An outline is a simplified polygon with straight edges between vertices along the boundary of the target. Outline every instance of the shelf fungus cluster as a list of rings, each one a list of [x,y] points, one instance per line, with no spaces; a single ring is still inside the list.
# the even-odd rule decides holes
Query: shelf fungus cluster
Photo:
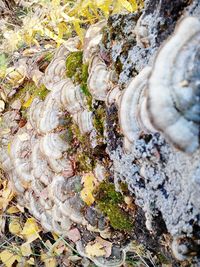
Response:
[[[192,17],[188,17],[180,21],[173,35],[161,48],[156,58],[149,81],[149,93],[148,104],[151,120],[156,129],[163,132],[167,139],[172,142],[174,146],[186,152],[194,152],[199,146],[200,103],[200,70],[199,66],[200,58],[200,49],[199,45],[200,37],[200,22],[198,18]]]
[[[179,22],[174,33],[160,48],[154,61],[153,66],[144,68],[130,83],[123,93],[120,106],[119,116],[122,130],[125,136],[125,146],[129,146],[129,143],[133,143],[137,139],[137,135],[142,132],[153,132],[157,131],[162,132],[165,137],[177,148],[187,153],[191,153],[198,149],[199,145],[200,123],[200,82],[199,78],[200,74],[199,64],[200,60],[200,49],[199,45],[200,37],[200,20],[194,17],[186,17]]]
[[[18,202],[28,209],[41,223],[45,230],[68,236],[75,226],[80,235],[74,242],[80,255],[90,258],[97,266],[122,266],[128,249],[122,239],[116,237],[117,230],[131,236],[135,212],[132,195],[134,195],[136,204],[144,211],[147,219],[146,225],[148,230],[153,233],[151,218],[160,212],[168,231],[174,238],[172,249],[177,260],[186,260],[199,247],[197,239],[193,240],[193,228],[187,225],[196,224],[200,229],[200,221],[196,211],[200,211],[199,201],[193,202],[200,191],[195,185],[200,184],[198,176],[199,168],[196,163],[199,151],[200,98],[200,20],[195,17],[186,17],[179,22],[173,34],[162,45],[156,55],[152,66],[146,66],[138,75],[133,78],[125,89],[121,88],[117,81],[117,75],[113,66],[108,65],[101,57],[99,45],[102,41],[102,31],[107,22],[102,21],[90,27],[86,32],[83,49],[77,37],[70,39],[58,48],[52,60],[41,77],[41,82],[49,90],[47,95],[43,100],[35,96],[26,115],[26,124],[19,127],[21,115],[18,109],[6,108],[0,99],[0,113],[2,112],[0,139],[0,163],[17,195]],[[87,252],[87,244],[95,241],[102,242],[102,254],[97,256]],[[136,27],[140,24],[140,41],[147,46],[145,30],[141,18]],[[118,138],[120,140],[112,151],[109,150],[109,144]],[[88,242],[83,231],[89,232],[94,234]],[[110,252],[103,250],[104,246],[110,246],[109,241],[113,241]],[[193,158],[191,174],[186,165]],[[182,196],[187,202],[184,207],[180,207]],[[83,188],[88,182],[88,189],[82,198]],[[90,173],[87,183],[84,179],[85,172]],[[174,206],[179,213],[170,216]],[[177,180],[174,186],[169,171]],[[186,236],[190,237],[190,241],[182,242]],[[190,187],[188,177],[193,177]],[[121,138],[125,138],[122,149]],[[194,189],[194,198],[190,191]],[[183,194],[179,191],[184,186]],[[91,175],[95,177],[95,184]]]

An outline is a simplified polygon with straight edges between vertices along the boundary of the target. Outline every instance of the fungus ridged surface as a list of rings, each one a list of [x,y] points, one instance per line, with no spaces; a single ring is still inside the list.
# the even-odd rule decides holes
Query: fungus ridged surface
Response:
[[[148,119],[146,108],[146,90],[148,78],[150,74],[151,68],[147,67],[141,71],[139,75],[132,79],[132,80],[128,86],[122,94],[120,104],[119,111],[119,115],[120,125],[126,140],[125,142],[133,143],[139,136],[143,132],[148,132],[155,131],[151,125]]]
[[[200,22],[198,18],[192,17],[188,17],[181,20],[173,35],[161,48],[155,60],[151,76],[149,80],[148,105],[152,123],[158,130],[162,131],[167,138],[176,146],[180,149],[187,152],[194,152],[199,146],[200,104],[200,92],[199,79],[200,71],[199,67],[200,57],[200,50],[199,46],[200,38]]]
[[[174,33],[161,47],[156,53],[158,46],[148,54],[149,62],[143,60],[141,55],[136,59],[141,61],[140,67],[126,76],[125,82],[121,82],[124,70],[120,66],[127,62],[124,56],[124,47],[120,47],[116,55],[117,62],[110,60],[117,45],[112,39],[113,34],[124,46],[122,34],[128,43],[131,37],[135,46],[130,49],[129,60],[133,59],[137,43],[135,33],[142,24],[142,16],[137,25],[138,13],[133,16],[125,15],[115,16],[117,26],[124,19],[124,31],[113,33],[111,17],[107,25],[105,21],[93,25],[87,30],[82,49],[77,37],[71,39],[57,49],[51,62],[46,69],[41,80],[48,90],[47,96],[43,98],[35,97],[26,112],[26,124],[19,127],[21,116],[19,110],[9,107],[2,114],[0,137],[0,164],[17,196],[18,203],[29,211],[41,224],[46,231],[54,232],[67,238],[70,230],[75,227],[80,236],[74,241],[78,254],[91,260],[98,266],[123,266],[128,252],[133,251],[130,244],[132,240],[142,241],[148,248],[153,246],[152,253],[159,252],[165,237],[172,241],[164,253],[173,262],[177,261],[170,254],[171,250],[178,261],[187,260],[194,256],[194,263],[198,262],[199,251],[200,207],[199,157],[200,153],[198,140],[199,130],[199,65],[199,19],[190,16],[180,21]],[[88,247],[93,246],[97,240],[113,248],[108,251],[104,250],[100,256],[88,252]],[[134,19],[135,31],[129,27],[130,19]],[[112,46],[109,52],[105,48],[105,41]],[[139,51],[144,54],[149,52],[143,47]],[[141,34],[147,34],[140,29]],[[152,9],[148,13],[152,16]],[[104,36],[106,31],[108,39]]]

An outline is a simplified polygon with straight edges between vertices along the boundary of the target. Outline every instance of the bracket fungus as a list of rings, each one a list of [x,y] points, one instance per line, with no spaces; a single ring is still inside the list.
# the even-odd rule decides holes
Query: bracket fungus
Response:
[[[91,58],[98,50],[98,46],[101,40],[103,35],[102,32],[103,27],[106,26],[106,22],[107,21],[103,20],[95,24],[90,26],[86,32],[84,39],[83,55],[83,59],[84,63],[88,63]]]
[[[105,63],[101,59],[98,55],[94,55],[89,64],[89,69],[88,67],[89,75],[87,83],[88,81],[88,88],[94,99],[98,100],[105,101],[108,91],[112,89],[114,81],[116,80],[116,75],[114,71],[108,69]]]
[[[200,97],[199,64],[200,20],[195,17],[188,17],[180,21],[173,35],[163,44],[156,57],[152,68],[150,62],[133,78],[124,90],[118,81],[112,64],[107,65],[101,56],[102,28],[106,25],[105,21],[93,25],[86,32],[82,52],[77,37],[71,39],[57,49],[53,59],[46,69],[42,81],[49,91],[44,100],[35,97],[27,111],[26,124],[19,127],[20,114],[19,110],[10,111],[2,112],[2,121],[0,135],[0,163],[16,193],[18,203],[27,208],[40,222],[46,231],[53,231],[67,238],[70,230],[76,225],[79,237],[74,243],[79,254],[90,259],[98,266],[123,266],[128,248],[124,235],[130,240],[139,234],[148,236],[154,233],[154,219],[160,216],[165,228],[174,239],[172,249],[177,260],[185,260],[189,254],[187,244],[178,242],[181,236],[193,236],[194,222],[200,227],[198,194],[199,196],[199,131]],[[108,254],[104,251],[99,255],[88,254],[87,244],[91,244],[100,237],[113,242]],[[66,69],[66,60],[76,56],[73,52],[77,52],[80,60],[68,77]],[[173,148],[173,145],[188,153],[181,153]],[[145,29],[140,29],[142,34],[146,35]],[[154,240],[154,235],[150,242],[161,242]],[[122,146],[122,138],[124,138],[124,150]],[[78,75],[76,80],[73,71]]]
[[[121,129],[125,137],[124,144],[125,150],[131,150],[131,145],[139,136],[141,132],[150,132],[155,131],[149,120],[148,115],[146,108],[146,90],[148,78],[150,74],[151,68],[146,66],[136,77],[134,77],[131,81],[127,88],[123,91],[119,107],[119,118]]]
[[[199,64],[200,60],[200,51],[199,47],[200,39],[200,22],[198,18],[194,17],[186,17],[180,21],[174,33],[164,44],[159,51],[154,63],[148,85],[148,109],[153,126],[158,130],[161,131],[172,144],[183,151],[190,153],[194,152],[199,146],[200,100],[200,82],[199,78],[200,72]]]

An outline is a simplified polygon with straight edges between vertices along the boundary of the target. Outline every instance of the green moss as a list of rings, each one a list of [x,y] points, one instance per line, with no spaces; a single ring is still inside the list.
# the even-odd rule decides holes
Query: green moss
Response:
[[[83,56],[83,52],[81,51],[76,51],[78,52],[73,52],[67,57],[66,62],[66,73],[67,77],[72,78],[73,78],[74,81],[78,83],[81,83],[82,79],[82,67],[83,63],[82,60]]]
[[[77,124],[72,124],[71,127],[71,129],[74,135],[79,142],[80,144],[84,145],[89,142],[88,141],[87,139],[89,137],[86,135],[81,134],[80,130]]]
[[[41,100],[44,100],[49,92],[45,86],[43,85],[40,86],[40,87],[35,90],[34,95],[34,96],[38,96]]]
[[[79,171],[80,172],[89,172],[93,170],[94,166],[94,162],[87,154],[82,152],[82,153],[77,154],[77,168]]]
[[[123,197],[120,193],[115,191],[115,188],[113,184],[106,182],[102,182],[99,186],[97,190],[95,198],[97,205],[102,212],[109,218],[111,226],[115,229],[118,230],[122,230],[129,231],[133,228],[133,224],[128,215],[119,205],[124,203],[123,202]]]
[[[165,257],[166,256],[161,253],[159,253],[158,252],[157,257],[160,262],[160,263],[165,264],[170,264],[169,260]]]
[[[16,100],[20,98],[22,105],[26,102],[24,100],[28,93],[30,97],[34,97],[32,98],[38,97],[42,100],[44,100],[49,91],[48,91],[44,85],[42,85],[38,88],[33,81],[28,81],[23,87],[19,88],[18,92],[16,93],[12,99],[11,104]]]
[[[54,54],[51,50],[50,52],[47,52],[44,57],[44,61],[47,62],[45,61],[50,62],[51,62],[52,58],[53,59]]]
[[[88,74],[89,76],[88,71],[88,64],[83,64],[82,67],[82,83],[87,84]]]
[[[100,198],[98,199],[101,200],[106,201],[114,203],[121,203],[123,199],[122,195],[118,192],[115,191],[115,185],[107,182],[102,182],[99,186],[98,190],[98,194]]]
[[[75,156],[77,163],[77,171],[81,173],[84,172],[88,172],[93,170],[95,165],[95,159],[92,154],[92,149],[90,145],[90,140],[88,135],[86,134],[82,135],[80,131],[78,126],[76,124],[72,124],[70,127],[72,131],[74,137],[76,141],[74,142],[78,144],[78,145],[75,149],[73,146],[73,155],[77,155]]]
[[[83,64],[82,67],[82,74],[81,89],[87,100],[87,103],[89,110],[93,111],[92,110],[92,96],[88,89],[87,84],[88,74],[89,76],[88,71],[88,64]]]
[[[89,91],[87,86],[88,72],[88,64],[83,64],[83,52],[81,51],[77,51],[79,52],[73,52],[67,57],[66,62],[66,76],[72,79],[73,81],[74,82],[80,85],[82,91],[86,98],[89,110],[92,110],[92,96]]]
[[[99,137],[103,137],[104,129],[104,122],[106,114],[105,113],[105,109],[104,107],[100,105],[95,111],[93,122],[95,128],[99,136]]]
[[[123,194],[129,194],[128,185],[126,183],[122,182],[120,184],[121,191],[122,189]]]

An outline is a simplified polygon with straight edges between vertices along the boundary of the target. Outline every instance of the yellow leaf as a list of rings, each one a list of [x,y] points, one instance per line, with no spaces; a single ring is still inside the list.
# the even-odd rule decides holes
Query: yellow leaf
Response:
[[[82,189],[80,194],[82,199],[88,206],[92,205],[95,199],[94,198],[92,194],[95,187],[96,179],[93,173],[86,173],[88,174],[84,174],[82,178],[82,183],[84,184],[84,188]]]
[[[6,214],[12,214],[20,212],[20,211],[17,206],[12,206],[8,208],[6,212],[8,213]]]
[[[131,4],[134,10],[135,11],[139,9],[139,8],[143,8],[144,6],[144,0],[129,0],[129,1]]]
[[[34,98],[32,95],[23,105],[23,107],[28,108],[29,108]]]
[[[132,5],[128,2],[130,1],[124,0],[119,0],[120,3],[127,11],[132,12],[134,11]]]
[[[29,260],[27,260],[27,263],[31,265],[35,265],[34,258],[32,257],[31,256]]]
[[[56,267],[57,265],[56,259],[54,257],[47,255],[49,254],[43,253],[41,255],[41,261],[44,262],[45,266],[46,267]]]
[[[27,243],[31,243],[33,241],[38,238],[40,238],[39,233],[41,230],[38,225],[35,219],[33,218],[28,218],[21,233],[27,241]]]
[[[13,263],[16,261],[20,262],[18,261],[20,261],[20,256],[16,255],[15,254],[10,252],[10,251],[6,249],[7,250],[2,251],[0,254],[0,258],[3,263],[6,267],[12,267]]]
[[[12,218],[11,219],[11,220],[9,224],[9,229],[10,233],[14,234],[15,235],[19,235],[22,230],[22,227],[20,222],[20,218],[18,217],[14,218],[16,217]]]
[[[103,11],[105,16],[108,17],[110,8],[111,6],[111,1],[109,0],[97,0],[96,3],[98,8],[99,8]]]
[[[11,143],[8,143],[7,148],[8,153],[10,156],[11,148]]]
[[[47,28],[44,28],[44,34],[54,40],[58,43],[60,44],[64,41],[58,37],[55,33]]]
[[[91,206],[94,202],[95,200],[93,196],[91,191],[90,191],[86,188],[84,188],[81,192],[81,194],[80,194],[83,201],[89,206]]]
[[[81,43],[83,43],[84,36],[84,32],[85,32],[83,28],[81,28],[79,23],[76,21],[73,22],[74,28],[75,30],[80,39]]]
[[[22,244],[20,248],[21,250],[22,255],[25,256],[30,256],[32,253],[31,247],[29,242],[28,244],[27,242],[23,244]]]
[[[56,233],[52,232],[53,237],[56,242],[59,238],[59,237]]]
[[[63,38],[64,33],[66,33],[67,29],[67,27],[65,23],[63,22],[62,22],[58,24],[58,38],[61,39]]]
[[[13,198],[15,194],[14,193],[11,189],[12,188],[9,188],[6,179],[3,183],[2,197],[1,195],[0,200],[0,211],[2,208],[3,212],[7,207],[9,203]]]

